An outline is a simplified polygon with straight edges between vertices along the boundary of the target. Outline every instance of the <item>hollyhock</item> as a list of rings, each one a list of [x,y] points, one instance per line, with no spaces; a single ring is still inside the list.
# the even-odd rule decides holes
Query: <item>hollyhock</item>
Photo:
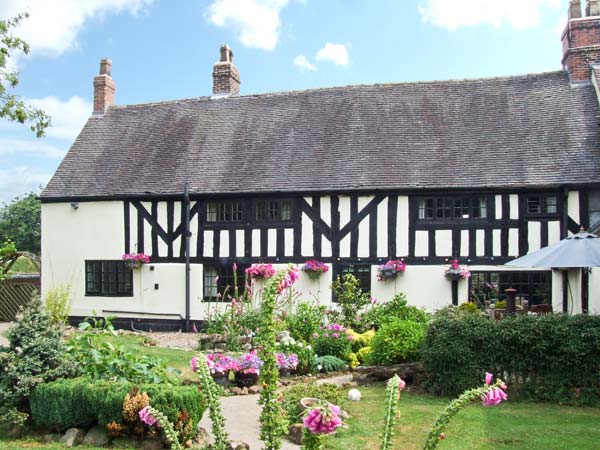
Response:
[[[308,430],[314,434],[333,434],[337,428],[342,425],[342,421],[339,416],[340,412],[340,408],[336,405],[330,404],[323,406],[319,406],[312,409],[307,413],[304,419],[304,425]]]
[[[197,372],[198,366],[198,359],[196,356],[192,357],[192,358],[190,362],[190,366],[193,372]]]
[[[280,293],[284,290],[290,287],[298,280],[299,276],[299,272],[297,266],[292,266],[278,285],[278,293]]]
[[[507,400],[508,397],[502,388],[506,389],[506,385],[503,384],[499,387],[494,387],[489,390],[486,394],[482,396],[482,403],[484,407],[495,406],[501,402]],[[485,379],[485,384],[489,386],[491,383],[493,378],[493,374],[486,372]]]
[[[148,407],[144,407],[144,408],[140,410],[138,414],[141,421],[149,426],[152,426],[156,424],[158,426],[159,424],[156,418],[148,411]]]

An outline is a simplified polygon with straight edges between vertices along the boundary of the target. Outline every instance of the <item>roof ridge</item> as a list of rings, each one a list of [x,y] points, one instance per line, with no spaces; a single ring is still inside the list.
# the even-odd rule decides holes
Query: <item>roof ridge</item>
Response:
[[[523,79],[553,75],[566,74],[565,70],[559,70],[517,75],[509,75],[493,77],[465,78],[457,78],[442,80],[412,81],[364,84],[353,84],[342,86],[334,86],[271,92],[248,94],[215,98],[212,96],[203,96],[153,102],[148,102],[120,105],[112,105],[107,109],[124,109],[132,107],[143,107],[159,105],[167,105],[181,103],[195,102],[205,100],[218,102],[219,101],[239,99],[256,98],[291,95],[317,92],[330,91],[348,90],[356,88],[365,88],[407,86],[417,86],[447,84],[474,83],[506,80]]]

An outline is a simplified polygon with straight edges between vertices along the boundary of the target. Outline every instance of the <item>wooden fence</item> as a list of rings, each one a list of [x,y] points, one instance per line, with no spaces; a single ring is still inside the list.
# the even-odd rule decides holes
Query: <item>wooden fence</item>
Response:
[[[40,287],[40,274],[28,274],[26,275],[16,275],[8,278],[0,282],[0,321],[13,321],[21,306],[24,306],[30,302],[34,291],[39,291]]]

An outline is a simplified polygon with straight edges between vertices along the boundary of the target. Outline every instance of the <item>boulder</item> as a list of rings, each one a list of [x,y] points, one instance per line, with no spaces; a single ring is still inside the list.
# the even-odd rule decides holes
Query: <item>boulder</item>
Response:
[[[256,386],[250,386],[248,389],[248,393],[251,394],[258,394],[263,389],[259,386],[255,385]]]
[[[227,344],[225,343],[218,343],[214,345],[214,350],[217,352],[225,352],[227,349]]]
[[[299,423],[297,423],[290,426],[287,438],[289,440],[295,444],[300,445],[302,445],[303,441],[303,432],[304,428],[303,424]]]
[[[121,436],[113,439],[111,448],[122,449],[126,449],[139,448],[140,442],[134,438],[127,436]]]
[[[229,441],[228,443],[227,450],[249,450],[250,448],[248,444],[241,441]]]
[[[143,442],[140,448],[142,450],[162,450],[164,447],[164,443],[162,439],[156,438],[151,438],[144,441]]]
[[[201,427],[199,422],[197,427],[197,431],[196,435],[193,440],[194,444],[195,444],[201,448],[206,447],[212,446],[214,442],[211,435],[207,431],[205,428]]]
[[[69,428],[61,438],[60,441],[65,447],[73,447],[81,444],[86,434],[85,430],[78,428]]]
[[[101,447],[109,443],[110,437],[105,427],[99,426],[94,426],[88,431],[83,440],[83,444],[88,445],[92,445],[97,447]]]
[[[61,436],[60,434],[54,433],[47,433],[49,434],[44,434],[42,437],[42,441],[45,443],[52,443],[57,442],[60,440]]]
[[[352,376],[352,380],[359,383],[369,381],[384,381],[390,379],[396,374],[406,382],[411,384],[415,382],[423,379],[424,367],[419,363],[407,363],[388,366],[360,366],[355,369]]]

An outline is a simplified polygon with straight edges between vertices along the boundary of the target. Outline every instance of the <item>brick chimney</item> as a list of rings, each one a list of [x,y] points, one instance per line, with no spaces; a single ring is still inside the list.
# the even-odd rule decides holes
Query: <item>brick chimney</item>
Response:
[[[564,69],[568,71],[572,82],[589,81],[591,74],[591,65],[600,63],[600,0],[586,0],[585,16],[582,15],[581,6],[581,0],[571,0],[569,8],[569,17],[567,25],[562,35],[563,53],[562,65]]]
[[[104,58],[100,62],[100,68],[99,75],[94,78],[94,113],[99,114],[103,114],[109,106],[114,105],[115,85],[110,73],[112,64],[110,59]]]
[[[225,45],[220,48],[220,60],[214,64],[213,71],[213,95],[218,96],[238,95],[240,88],[240,76],[238,70],[233,64],[233,53],[228,45]]]

